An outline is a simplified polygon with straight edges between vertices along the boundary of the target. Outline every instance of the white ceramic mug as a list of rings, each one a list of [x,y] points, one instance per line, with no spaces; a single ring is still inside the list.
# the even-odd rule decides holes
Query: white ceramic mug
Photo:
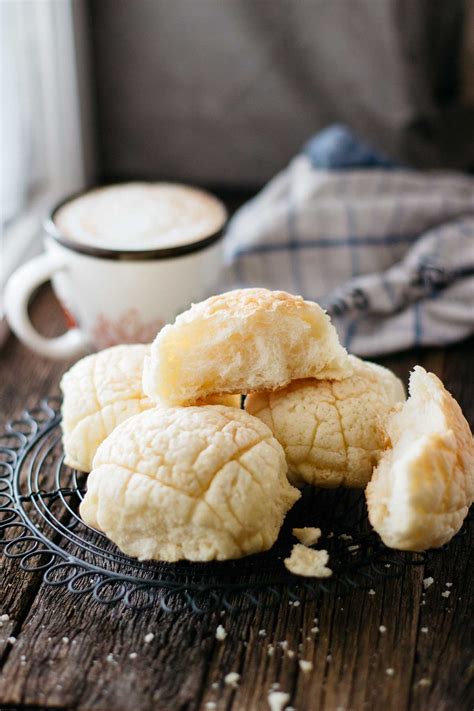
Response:
[[[198,301],[208,295],[218,277],[222,261],[222,236],[225,224],[217,232],[192,243],[164,248],[141,250],[108,249],[72,241],[60,233],[54,221],[55,212],[73,198],[69,198],[55,208],[45,224],[44,253],[19,268],[10,278],[5,289],[4,302],[7,319],[14,333],[28,346],[43,356],[55,359],[78,357],[88,352],[120,343],[150,342],[162,326],[188,307],[192,301]],[[32,294],[37,287],[49,279],[67,317],[70,330],[58,337],[46,338],[39,334],[31,323],[28,313],[28,303]]]

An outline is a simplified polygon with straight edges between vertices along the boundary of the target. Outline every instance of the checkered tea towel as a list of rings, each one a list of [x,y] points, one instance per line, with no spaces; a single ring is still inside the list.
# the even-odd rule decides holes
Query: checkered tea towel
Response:
[[[424,173],[394,165],[358,140],[344,127],[333,126],[312,139],[301,153],[254,198],[237,212],[230,222],[225,241],[226,265],[222,287],[259,286],[285,290],[319,302],[331,315],[344,345],[354,353],[367,356],[423,345],[444,345],[463,338],[474,332],[474,177],[450,173]]]

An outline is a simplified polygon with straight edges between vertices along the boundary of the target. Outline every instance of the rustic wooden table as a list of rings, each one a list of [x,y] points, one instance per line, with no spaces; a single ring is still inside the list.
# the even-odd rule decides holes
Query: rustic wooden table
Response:
[[[42,709],[57,708],[97,711],[170,711],[204,709],[259,711],[268,708],[268,692],[274,683],[291,697],[287,703],[298,711],[337,711],[426,709],[466,711],[474,708],[472,622],[474,583],[469,564],[471,534],[454,540],[447,552],[434,557],[431,566],[408,568],[402,579],[381,581],[373,595],[358,589],[341,600],[329,595],[297,607],[284,601],[279,608],[231,616],[212,614],[200,618],[188,613],[171,618],[156,610],[137,613],[117,606],[105,607],[84,596],[72,596],[64,589],[45,586],[39,574],[22,573],[16,561],[3,559],[0,574],[0,613],[9,615],[0,628],[0,708]],[[57,392],[59,377],[69,364],[50,362],[33,355],[11,337],[0,355],[0,401],[3,422],[36,403],[41,396]],[[406,353],[383,360],[406,380],[409,369],[417,362],[440,375],[474,424],[473,340],[448,348]],[[42,331],[52,336],[61,330],[62,319],[49,289],[42,290],[34,301],[33,314]],[[292,657],[278,644],[272,657],[268,655],[268,645],[287,640],[289,650],[301,650]],[[232,670],[242,675],[236,689],[224,683],[224,676]],[[220,623],[229,633],[224,641],[216,641],[215,632]],[[314,670],[304,673],[297,659],[312,661]],[[435,580],[424,595],[423,579],[429,576]],[[319,633],[310,632],[318,618]],[[144,638],[150,632],[155,635],[148,644]],[[448,598],[441,595],[446,589],[452,592]]]

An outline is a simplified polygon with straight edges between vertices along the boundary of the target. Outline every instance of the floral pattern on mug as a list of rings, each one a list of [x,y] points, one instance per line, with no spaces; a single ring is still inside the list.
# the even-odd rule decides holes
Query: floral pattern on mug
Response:
[[[99,349],[103,349],[117,344],[148,343],[154,339],[157,333],[166,323],[159,318],[147,323],[140,322],[138,309],[132,308],[125,312],[117,320],[112,320],[103,314],[99,314],[92,330],[92,335],[95,346]]]

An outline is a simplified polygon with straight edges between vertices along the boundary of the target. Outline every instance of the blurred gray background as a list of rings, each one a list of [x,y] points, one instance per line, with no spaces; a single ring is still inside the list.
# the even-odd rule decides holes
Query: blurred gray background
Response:
[[[100,177],[104,180],[135,177],[175,179],[222,187],[257,188],[282,168],[308,137],[331,122],[344,122],[391,156],[415,166],[471,168],[474,164],[473,58],[473,0],[177,0],[89,0],[89,15],[96,100],[97,139]]]

